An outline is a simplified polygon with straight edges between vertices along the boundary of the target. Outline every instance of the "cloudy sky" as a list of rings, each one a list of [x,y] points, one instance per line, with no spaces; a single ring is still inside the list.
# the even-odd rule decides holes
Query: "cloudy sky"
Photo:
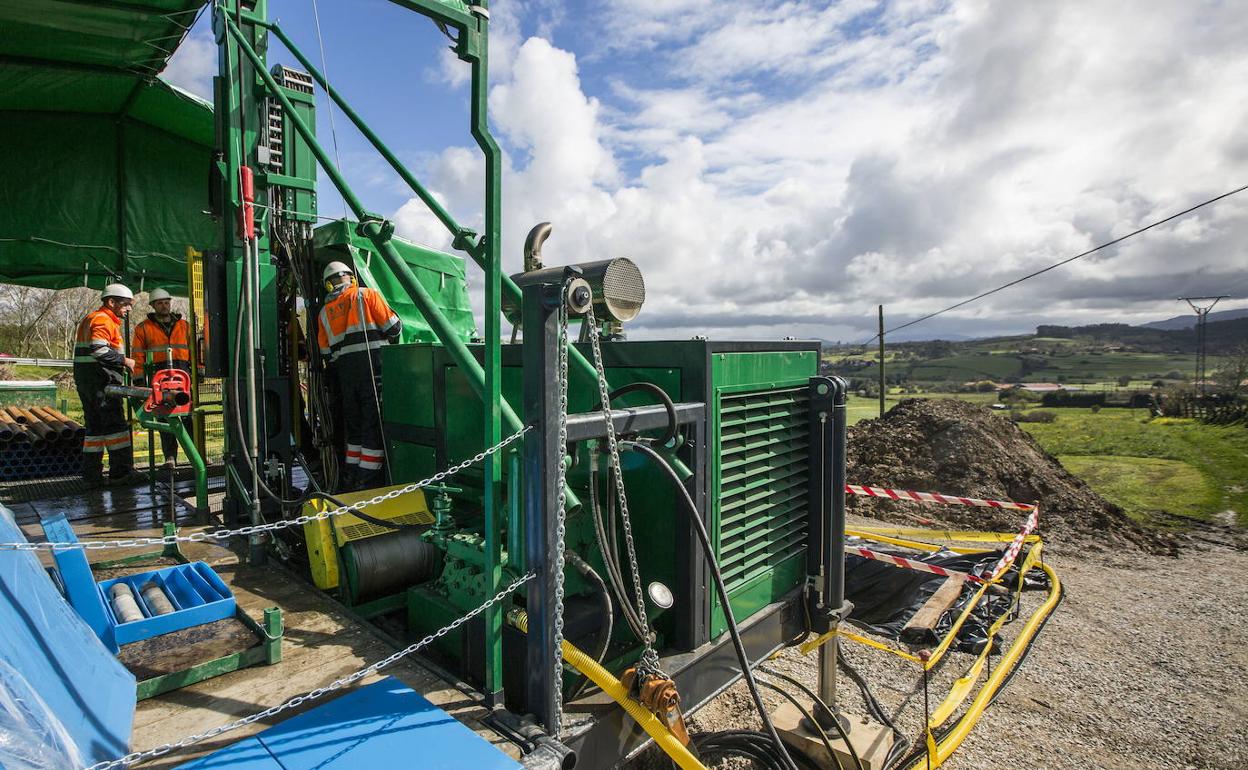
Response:
[[[824,2],[747,0],[500,0],[493,4],[491,122],[506,151],[504,269],[519,270],[522,237],[539,220],[555,224],[545,252],[550,264],[628,255],[642,267],[650,297],[632,332],[638,338],[799,336],[859,342],[874,333],[875,305],[884,303],[891,327],[1107,241],[1248,182],[1248,16],[1237,2]],[[318,0],[327,69],[341,91],[466,224],[480,222],[481,160],[467,133],[467,73],[432,24],[383,0]],[[913,339],[1026,331],[1040,323],[1143,322],[1179,314],[1181,293],[1248,295],[1248,198],[1248,191],[1177,222],[908,331]],[[444,249],[450,241],[344,120],[321,108],[318,133],[336,137],[341,168],[371,206],[394,216],[401,234]],[[212,38],[201,23],[172,63],[165,77],[205,95],[215,66]],[[270,12],[312,56],[320,56],[311,0],[270,0]],[[338,215],[342,203],[326,191],[321,212]]]

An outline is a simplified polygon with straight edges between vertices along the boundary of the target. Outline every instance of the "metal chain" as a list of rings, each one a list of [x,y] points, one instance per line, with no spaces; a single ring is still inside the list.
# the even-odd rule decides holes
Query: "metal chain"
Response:
[[[554,632],[553,636],[554,660],[552,670],[557,678],[553,689],[555,705],[551,734],[557,737],[561,732],[562,712],[562,691],[564,612],[565,587],[564,582],[566,522],[566,477],[568,390],[568,332],[569,318],[567,300],[570,281],[563,286],[557,313],[558,338],[557,366],[558,370],[559,408],[557,419],[558,444],[557,451],[557,494],[555,510],[556,522],[556,547],[554,571],[555,586],[554,599]]]
[[[622,524],[639,618],[644,626],[646,637],[643,641],[643,653],[639,662],[654,673],[659,673],[659,657],[653,645],[656,637],[648,619],[627,499],[619,455],[619,447],[612,417],[609,391],[601,349],[596,318],[591,303],[585,314],[585,322],[588,326],[593,359],[605,423],[609,455],[609,467],[614,468],[614,483],[620,510]]]
[[[178,741],[89,766],[86,770],[112,770],[145,761],[186,748],[196,743],[271,717],[340,689],[384,668],[417,651],[449,633],[504,599],[525,583],[535,577],[535,573],[529,572],[514,581],[486,602],[446,626],[382,660],[334,681],[327,685],[294,697],[276,706],[200,733],[184,737]]]
[[[88,550],[143,547],[169,545],[178,542],[202,542],[212,540],[225,540],[235,536],[245,536],[295,527],[349,513],[355,510],[397,498],[441,481],[483,460],[515,442],[530,430],[531,426],[526,426],[499,443],[456,465],[439,472],[428,478],[359,502],[316,513],[259,525],[246,526],[232,530],[225,529],[197,532],[186,535],[171,535],[110,541],[43,542],[0,543],[0,550],[32,551],[45,550],[59,551],[77,549]]]

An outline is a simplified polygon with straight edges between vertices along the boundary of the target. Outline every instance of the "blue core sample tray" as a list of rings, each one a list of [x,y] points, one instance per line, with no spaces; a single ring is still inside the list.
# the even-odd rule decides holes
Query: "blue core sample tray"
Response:
[[[231,591],[209,565],[203,562],[194,562],[104,581],[97,584],[84,551],[78,547],[52,551],[61,585],[68,601],[100,639],[114,654],[118,653],[121,645],[235,616],[236,602]],[[128,584],[144,618],[127,623],[120,623],[114,612],[109,589],[119,581]],[[56,514],[40,521],[49,542],[76,542],[77,538],[64,514]],[[152,580],[158,583],[174,608],[174,612],[156,617],[141,595],[141,587]]]
[[[100,582],[97,587],[114,630],[116,644],[121,645],[235,616],[236,602],[230,590],[210,566],[203,562],[194,562]],[[123,624],[113,611],[110,589],[116,583],[124,583],[129,586],[145,618]],[[174,612],[156,616],[143,597],[141,588],[150,582],[156,582],[174,607]]]

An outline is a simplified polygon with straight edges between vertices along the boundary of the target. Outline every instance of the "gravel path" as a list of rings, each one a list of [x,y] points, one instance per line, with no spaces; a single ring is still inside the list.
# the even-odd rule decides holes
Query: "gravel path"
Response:
[[[1077,555],[1066,553],[1048,558],[1066,588],[1066,598],[1039,637],[1017,675],[944,768],[955,770],[998,768],[1154,768],[1242,770],[1248,765],[1248,551],[1210,543],[1186,546],[1178,557],[1151,557],[1136,553]],[[918,732],[923,712],[916,668],[903,660],[848,643],[846,656],[871,682],[877,698],[909,736]],[[702,709],[693,720],[695,729],[758,726],[746,690],[739,684]],[[972,660],[970,655],[953,654],[931,682],[932,707]],[[814,660],[789,650],[771,665],[814,686]],[[867,713],[851,681],[842,676],[838,695],[844,709]],[[1029,594],[1025,612],[1040,602],[1040,594]],[[780,697],[765,693],[768,704],[779,706]],[[1007,639],[1022,624],[1006,626]],[[663,767],[651,761],[641,766]]]

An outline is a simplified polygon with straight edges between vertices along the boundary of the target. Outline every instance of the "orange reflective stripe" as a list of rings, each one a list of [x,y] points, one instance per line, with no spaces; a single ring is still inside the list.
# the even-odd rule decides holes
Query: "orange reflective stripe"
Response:
[[[131,435],[128,430],[115,433],[103,435],[88,435],[83,438],[83,452],[101,452],[105,449],[122,448],[131,445]]]

